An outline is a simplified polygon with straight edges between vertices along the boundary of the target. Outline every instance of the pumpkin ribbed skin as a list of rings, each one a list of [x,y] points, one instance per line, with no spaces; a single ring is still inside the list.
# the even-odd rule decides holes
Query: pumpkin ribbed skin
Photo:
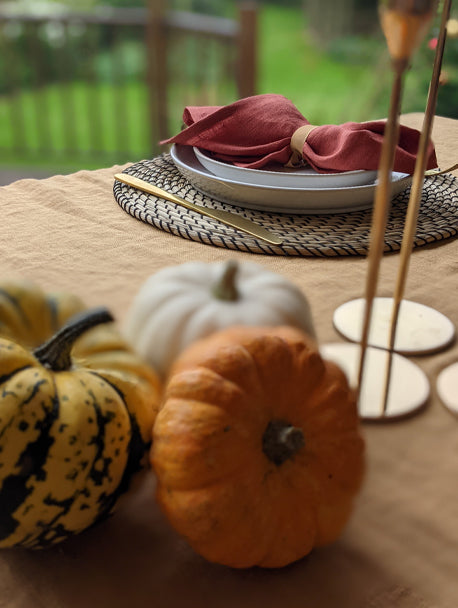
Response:
[[[65,292],[53,293],[45,293],[34,283],[24,280],[0,281],[0,336],[10,338],[28,347],[35,347],[40,345],[59,329],[69,318],[85,309],[83,302],[77,296]]]
[[[90,526],[110,512],[120,494],[127,489],[131,475],[140,469],[151,439],[151,431],[160,401],[160,384],[156,374],[129,349],[112,323],[94,327],[77,339],[72,352],[72,365],[68,370],[56,371],[47,367],[30,350],[62,325],[66,319],[85,307],[78,298],[65,294],[50,296],[21,283],[15,290],[9,285],[7,291],[0,286],[0,334],[7,337],[0,338],[0,547],[20,546],[39,548],[55,543]]]
[[[197,340],[205,337],[216,331],[235,325],[264,326],[290,325],[301,329],[310,335],[314,335],[314,327],[310,307],[307,299],[300,289],[280,274],[271,272],[259,264],[248,262],[240,264],[233,260],[226,262],[207,263],[195,261],[164,268],[149,277],[141,287],[126,316],[124,334],[139,354],[147,361],[165,378],[175,360],[184,349]]]
[[[167,385],[164,404],[155,422],[151,459],[157,478],[157,499],[174,528],[183,535],[197,552],[210,561],[238,568],[252,566],[281,567],[303,557],[315,547],[333,542],[340,534],[351,513],[354,498],[361,484],[364,467],[364,444],[360,434],[355,398],[340,368],[320,357],[314,342],[297,329],[283,328],[231,328],[194,344],[176,362]]]

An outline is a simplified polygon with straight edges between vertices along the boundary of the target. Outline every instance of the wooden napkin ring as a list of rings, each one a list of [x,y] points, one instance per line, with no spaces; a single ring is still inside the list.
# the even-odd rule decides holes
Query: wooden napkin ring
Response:
[[[303,125],[296,130],[291,137],[290,146],[292,153],[285,167],[295,167],[302,166],[304,163],[302,156],[303,147],[311,131],[315,129],[318,125],[305,124],[307,125]]]

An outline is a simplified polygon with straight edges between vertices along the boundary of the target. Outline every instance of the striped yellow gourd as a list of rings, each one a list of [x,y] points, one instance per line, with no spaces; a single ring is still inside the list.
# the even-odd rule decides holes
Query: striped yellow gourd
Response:
[[[26,282],[0,283],[0,547],[20,546],[38,548],[49,546],[85,529],[106,516],[113,508],[119,495],[127,489],[132,474],[142,468],[160,398],[160,383],[154,370],[133,353],[121,337],[107,309],[86,310],[80,299],[70,294],[49,294]]]

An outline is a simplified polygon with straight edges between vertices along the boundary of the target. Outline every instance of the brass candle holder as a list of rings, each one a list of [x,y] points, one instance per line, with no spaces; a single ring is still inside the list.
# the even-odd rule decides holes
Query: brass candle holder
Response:
[[[437,4],[436,0],[381,0],[379,6],[380,21],[390,55],[393,77],[389,114],[387,120],[379,167],[379,174],[374,203],[365,291],[365,308],[363,316],[357,390],[360,398],[374,301],[376,293],[380,265],[384,248],[384,238],[391,199],[391,177],[395,151],[398,137],[399,121],[404,75],[418,46],[425,37],[435,13]],[[401,249],[399,270],[393,300],[393,308],[389,331],[388,360],[381,406],[380,418],[386,417],[393,354],[400,306],[403,296],[416,227],[427,161],[427,153],[436,105],[440,74],[446,35],[446,25],[450,11],[451,0],[445,0],[443,8],[441,25],[433,71],[409,200]]]
[[[430,142],[434,116],[436,108],[442,62],[445,45],[447,29],[447,24],[450,14],[451,0],[445,0],[442,12],[441,23],[433,69],[422,130],[421,132],[419,146],[406,216],[406,220],[401,247],[400,260],[393,299],[393,308],[390,326],[388,349],[389,355],[382,405],[382,415],[386,415],[388,399],[388,392],[391,374],[392,362],[392,355],[395,344],[400,308],[405,289],[410,261],[415,235],[423,185],[427,163],[427,153]]]

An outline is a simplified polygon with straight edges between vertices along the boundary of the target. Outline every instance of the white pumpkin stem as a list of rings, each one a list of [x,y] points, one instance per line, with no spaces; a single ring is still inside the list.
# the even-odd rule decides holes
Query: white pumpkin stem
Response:
[[[262,446],[264,454],[276,465],[279,466],[289,459],[293,457],[295,453],[305,445],[305,441],[303,432],[301,428],[292,426],[290,423],[278,420],[274,420],[269,422],[262,439]]]
[[[114,321],[114,318],[106,308],[100,307],[76,315],[70,319],[68,323],[64,326],[46,342],[33,351],[33,354],[42,365],[54,371],[64,371],[71,368],[72,362],[70,353],[75,341],[83,334],[90,329],[103,323],[108,323]]]
[[[236,277],[239,268],[238,263],[234,260],[230,260],[225,263],[223,273],[221,277],[213,287],[212,292],[214,297],[220,300],[227,301],[237,301],[240,296],[236,283]]]

